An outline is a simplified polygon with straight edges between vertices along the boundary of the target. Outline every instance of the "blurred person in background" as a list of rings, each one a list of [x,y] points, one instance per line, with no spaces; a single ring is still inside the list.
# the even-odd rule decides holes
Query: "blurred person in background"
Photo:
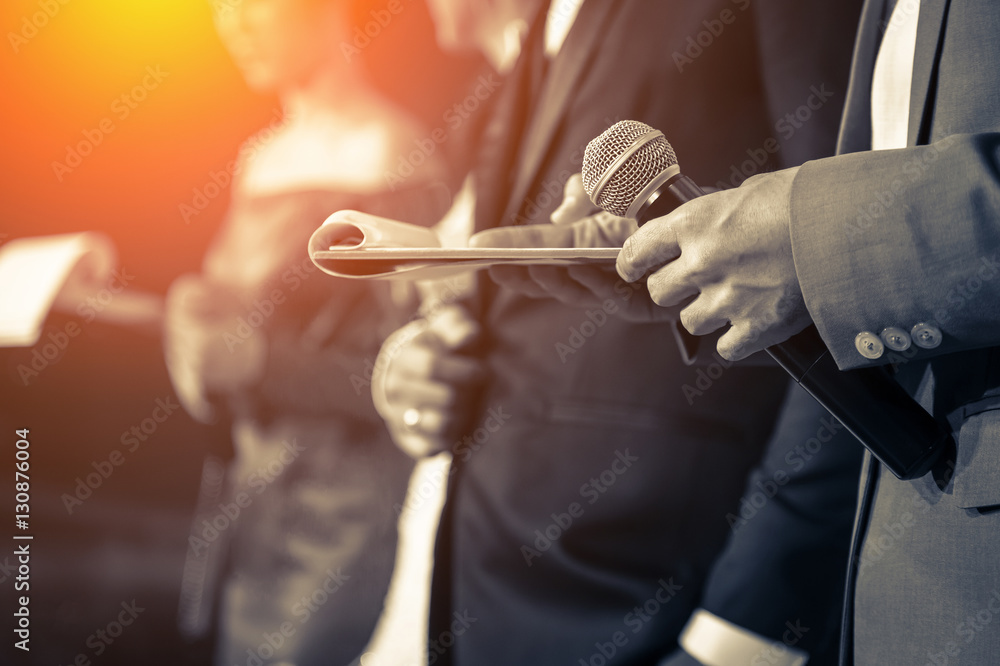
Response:
[[[250,86],[261,93],[278,93],[284,113],[283,126],[256,136],[255,149],[240,151],[228,218],[205,258],[202,274],[179,277],[168,293],[165,353],[172,381],[185,410],[204,422],[231,420],[234,455],[223,473],[219,463],[206,465],[199,511],[193,525],[181,603],[181,629],[194,638],[216,631],[215,661],[221,665],[287,662],[298,666],[344,664],[356,658],[367,642],[381,610],[396,551],[396,507],[403,499],[412,463],[395,448],[373,408],[367,387],[358,387],[386,334],[405,321],[411,312],[382,285],[318,277],[305,252],[309,236],[332,212],[348,208],[428,226],[440,218],[450,203],[443,160],[433,155],[414,176],[388,190],[383,174],[427,131],[374,90],[359,59],[346,57],[339,46],[352,40],[351,2],[331,0],[246,0],[213,4],[218,33]]]

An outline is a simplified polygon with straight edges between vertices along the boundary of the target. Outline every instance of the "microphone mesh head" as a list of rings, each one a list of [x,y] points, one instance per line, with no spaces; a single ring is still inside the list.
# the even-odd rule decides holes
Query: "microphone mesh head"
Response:
[[[636,148],[632,147],[635,141],[644,135],[655,130],[647,124],[631,120],[625,120],[617,123],[592,140],[586,148],[582,164],[582,177],[585,190],[595,205],[615,215],[624,216],[643,188],[666,169],[677,164],[677,159],[671,144],[661,135]],[[606,185],[595,200],[594,192],[604,175],[608,176]],[[612,173],[608,173],[618,158],[632,152]]]

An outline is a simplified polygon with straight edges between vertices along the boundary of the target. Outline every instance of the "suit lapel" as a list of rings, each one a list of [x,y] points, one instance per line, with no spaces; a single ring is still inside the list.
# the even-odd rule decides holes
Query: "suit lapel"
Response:
[[[518,148],[525,134],[531,111],[531,101],[535,96],[532,91],[535,83],[531,50],[542,37],[546,12],[541,11],[532,23],[523,45],[521,53],[512,70],[504,78],[498,98],[490,113],[490,118],[485,129],[476,170],[476,201],[475,230],[479,231],[497,226],[505,206],[509,205],[510,192],[514,185],[514,177],[518,170]]]
[[[871,150],[871,90],[875,60],[883,33],[883,16],[886,10],[886,0],[866,0],[861,16],[861,20],[852,58],[852,66],[837,147],[838,154]]]
[[[930,110],[933,104],[934,83],[944,31],[943,26],[950,0],[921,0],[911,91],[907,145],[911,146],[927,142],[929,134]]]
[[[551,64],[539,98],[533,106],[535,113],[530,121],[522,143],[519,164],[514,165],[517,176],[501,225],[518,213],[543,164],[544,159],[551,147],[551,142],[566,115],[576,83],[600,55],[597,46],[614,2],[589,0],[583,4],[562,48]]]

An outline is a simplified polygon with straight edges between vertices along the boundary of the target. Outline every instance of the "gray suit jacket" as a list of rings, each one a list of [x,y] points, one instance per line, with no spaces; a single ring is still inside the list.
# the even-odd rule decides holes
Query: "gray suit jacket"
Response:
[[[853,647],[848,633],[844,658],[859,664],[1000,664],[1000,410],[1000,186],[1000,5],[977,0],[922,0],[911,95],[908,148],[871,153],[870,96],[874,60],[883,31],[884,0],[870,0],[864,11],[837,157],[805,164],[794,181],[792,204],[793,253],[806,304],[823,337],[843,370],[888,361],[899,364],[898,378],[932,414],[955,428],[957,447],[932,473],[916,481],[900,482],[870,460],[866,463],[850,578],[854,583],[845,616],[853,621]],[[924,322],[941,330],[941,345],[868,360],[855,348],[855,335],[894,326],[907,330]]]

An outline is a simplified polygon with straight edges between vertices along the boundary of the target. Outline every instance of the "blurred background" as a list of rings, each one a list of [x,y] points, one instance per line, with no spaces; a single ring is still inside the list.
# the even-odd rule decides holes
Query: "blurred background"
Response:
[[[251,93],[223,48],[213,28],[211,3],[204,0],[9,0],[0,7],[0,79],[4,96],[0,119],[0,246],[17,238],[87,230],[102,231],[114,241],[128,289],[163,294],[176,275],[196,270],[226,211],[230,193],[219,181],[244,140],[280,117],[278,99]],[[0,348],[0,438],[4,454],[1,510],[6,528],[0,532],[0,586],[8,626],[15,595],[13,474],[15,429],[31,430],[31,652],[25,655],[4,639],[0,663],[71,664],[82,654],[93,664],[207,663],[204,651],[181,642],[174,626],[187,538],[205,453],[228,448],[228,433],[195,423],[179,408],[148,432],[156,406],[176,402],[164,365],[159,335],[56,314],[48,318],[38,349],[72,322],[81,329],[55,357],[36,364],[36,373],[23,372],[37,357],[35,348]],[[403,9],[358,56],[381,90],[432,128],[482,63],[443,55],[436,48],[428,12],[421,1],[402,0]],[[119,637],[97,638],[132,600],[142,613]],[[87,494],[78,482],[98,471],[115,451],[124,451],[124,461]],[[124,445],[131,429],[146,423],[145,439],[129,451]],[[73,149],[83,142],[93,144],[87,155]]]

